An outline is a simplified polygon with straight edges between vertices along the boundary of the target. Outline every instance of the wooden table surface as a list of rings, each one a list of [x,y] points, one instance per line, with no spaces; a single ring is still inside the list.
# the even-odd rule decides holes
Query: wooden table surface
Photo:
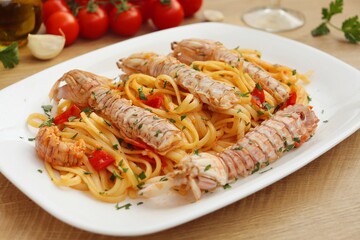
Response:
[[[294,239],[359,239],[360,233],[360,131],[357,131],[344,141],[303,168],[283,179],[256,193],[226,207],[195,220],[177,227],[157,233],[135,238],[139,239]],[[113,239],[113,237],[100,235],[80,230],[58,220],[39,207],[21,192],[0,173],[0,239]],[[360,70],[360,46],[347,43],[341,33],[332,30],[330,35],[314,39],[310,34],[311,29],[318,25],[321,20],[321,8],[327,6],[330,1],[296,0],[282,1],[286,7],[300,9],[306,16],[306,25],[296,30],[278,34],[280,35],[307,44],[328,53]],[[73,45],[63,50],[62,54],[50,61],[38,61],[33,58],[26,47],[20,49],[20,64],[13,69],[9,70],[0,69],[0,89],[56,64],[93,50],[125,39],[108,33],[108,35],[98,40],[92,41],[79,40]],[[239,25],[244,25],[240,18],[241,14],[249,8],[264,4],[268,1],[232,0],[205,0],[199,13],[193,18],[185,20],[182,24],[187,24],[204,21],[202,13],[203,9],[217,9],[222,11],[225,16],[224,22]],[[345,18],[360,14],[360,0],[345,0],[344,13],[334,18],[335,24],[340,24]],[[144,25],[138,36],[155,30],[150,25]]]

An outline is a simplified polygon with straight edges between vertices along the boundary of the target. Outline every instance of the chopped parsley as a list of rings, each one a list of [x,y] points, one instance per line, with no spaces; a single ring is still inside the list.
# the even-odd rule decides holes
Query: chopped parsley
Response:
[[[28,141],[33,141],[37,138],[33,137],[35,138],[28,138]]]
[[[259,83],[256,83],[255,86],[259,91],[262,91],[263,89]]]
[[[40,173],[42,173],[44,172],[40,169],[36,170]]]
[[[160,178],[159,182],[160,180],[160,182],[164,181],[168,181],[168,178],[164,176],[165,177]]]
[[[161,132],[162,134],[162,131],[161,130],[157,130],[154,136],[157,137],[158,137]]]
[[[230,189],[231,187],[231,185],[227,183],[228,184],[223,185],[223,188],[226,189]]]
[[[75,139],[77,137],[78,133],[75,133],[71,138],[71,139]]]
[[[104,119],[105,124],[111,127],[112,126],[110,122],[108,120]]]
[[[182,115],[180,119],[181,119],[181,121],[185,119],[187,116],[185,113],[184,115]]]
[[[140,100],[147,100],[147,99],[143,91],[143,87],[141,86],[142,87],[138,88],[138,92]]]
[[[116,178],[120,179],[124,179],[122,177],[115,172],[115,169],[112,173],[111,177],[110,175],[110,180],[113,181],[117,180],[116,179]]]
[[[71,116],[68,118],[68,122],[72,122],[75,118],[76,120],[76,116]]]
[[[142,180],[146,178],[146,176],[145,172],[142,172],[137,176]]]
[[[235,94],[241,97],[248,97],[250,94],[250,92],[243,93],[239,91],[236,91]]]
[[[119,207],[119,203],[118,202],[115,206],[116,210],[125,209],[125,210],[129,210],[132,205],[131,203],[127,203],[127,204],[120,206]]]
[[[252,174],[256,172],[260,169],[260,162],[257,162],[255,165],[255,167],[251,173]]]
[[[204,171],[208,171],[211,167],[211,164],[210,164],[206,166],[204,170]]]
[[[53,106],[51,105],[42,105],[41,107],[44,111],[44,112],[49,118],[50,114],[49,114],[51,111]]]

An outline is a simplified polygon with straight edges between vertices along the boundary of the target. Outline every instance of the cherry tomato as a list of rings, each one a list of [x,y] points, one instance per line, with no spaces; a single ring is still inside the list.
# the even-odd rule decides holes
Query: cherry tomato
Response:
[[[109,27],[109,20],[108,16],[105,11],[93,2],[89,2],[87,6],[88,7],[81,8],[78,13],[77,17],[80,28],[80,36],[87,39],[95,39],[99,38],[105,34],[108,31]]]
[[[89,0],[74,0],[74,2],[75,2],[80,6],[86,6],[88,4]]]
[[[56,12],[50,16],[45,24],[47,34],[51,34],[58,35],[62,35],[61,31],[65,35],[66,43],[65,41],[65,46],[69,46],[70,45],[78,38],[79,32],[79,25],[77,20],[71,13],[65,12]]]
[[[95,150],[89,158],[90,165],[91,164],[94,168],[95,170],[99,171],[104,169],[111,164],[115,162],[115,160],[110,154],[103,150]]]
[[[110,26],[113,32],[119,35],[123,36],[128,37],[132,36],[136,34],[140,28],[142,23],[142,17],[140,11],[132,5],[125,2],[122,2],[121,4],[114,6],[110,12]]]
[[[151,107],[155,108],[159,108],[163,105],[164,101],[164,95],[160,94],[155,94],[147,96],[147,100],[143,100],[143,103]]]
[[[47,20],[53,13],[61,11],[66,12],[70,12],[70,11],[69,7],[65,4],[67,3],[60,0],[49,0],[45,2],[44,2],[42,6],[43,10],[43,16],[42,14],[44,24]]]
[[[202,4],[202,0],[178,0],[178,1],[182,6],[184,11],[185,17],[191,17],[201,8]]]
[[[65,111],[54,118],[54,124],[59,125],[57,124],[61,124],[65,122],[68,122],[70,117],[76,117],[76,118],[80,117],[81,110],[75,105],[72,105],[70,108]]]
[[[111,10],[113,6],[113,3],[111,1],[113,0],[97,0],[95,1],[99,6],[99,7],[103,9],[107,14],[109,16]]]
[[[157,29],[164,29],[179,26],[183,20],[184,18],[184,12],[182,7],[177,0],[157,0],[155,4],[154,5],[152,14],[151,19]]]
[[[256,83],[255,87],[251,93],[252,97],[253,104],[254,103],[260,107],[261,107],[265,100],[265,95],[264,91],[260,85],[261,84]]]
[[[134,5],[134,6],[138,7],[141,13],[142,17],[142,22],[144,23],[148,21],[151,15],[153,6],[154,4],[157,0],[130,0],[128,1]]]
[[[290,92],[289,97],[286,102],[282,105],[280,109],[283,109],[287,107],[288,106],[296,104],[297,97],[297,93],[295,91],[291,91],[293,92]]]

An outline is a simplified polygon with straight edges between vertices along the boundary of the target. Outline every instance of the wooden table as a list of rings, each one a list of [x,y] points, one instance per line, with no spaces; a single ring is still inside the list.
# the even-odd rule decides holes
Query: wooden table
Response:
[[[358,239],[360,234],[360,132],[359,130],[341,143],[300,170],[262,190],[244,199],[198,219],[166,231],[141,237],[135,239],[275,239]],[[47,213],[34,203],[9,182],[4,176],[0,173],[0,239],[112,239],[112,237],[99,235],[77,229],[58,220]],[[326,7],[329,1],[295,0],[282,1],[286,7],[300,9],[306,16],[306,25],[296,30],[278,34],[279,35],[299,41],[333,55],[360,70],[360,47],[344,41],[341,33],[336,33],[334,29],[329,36],[314,39],[310,34],[311,29],[320,23],[321,17],[321,8]],[[21,48],[20,53],[21,62],[16,68],[9,70],[0,69],[0,89],[51,66],[92,50],[123,40],[123,38],[109,34],[99,40],[91,41],[79,40],[73,45],[63,50],[60,56],[50,61],[39,61],[34,59],[26,48]],[[185,20],[183,24],[203,21],[202,10],[207,9],[219,9],[225,14],[224,22],[240,25],[244,25],[240,18],[241,14],[247,9],[264,4],[268,1],[232,0],[205,0],[202,9],[194,18]],[[344,13],[334,18],[335,23],[339,24],[346,18],[360,13],[360,0],[345,0]],[[150,25],[144,25],[139,35],[154,31]]]

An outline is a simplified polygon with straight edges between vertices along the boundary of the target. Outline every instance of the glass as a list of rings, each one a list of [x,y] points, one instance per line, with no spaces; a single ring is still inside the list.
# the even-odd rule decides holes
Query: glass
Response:
[[[25,45],[27,41],[27,37],[29,33],[37,33],[41,25],[42,21],[42,0],[0,0],[0,45],[8,45],[14,42],[18,42],[19,46]]]
[[[292,9],[288,9],[281,7],[281,0],[270,0],[268,6],[251,9],[247,12],[243,14],[242,18],[245,23],[251,27],[271,32],[278,32],[290,30],[298,28],[305,24],[305,20],[304,15],[300,12]]]

